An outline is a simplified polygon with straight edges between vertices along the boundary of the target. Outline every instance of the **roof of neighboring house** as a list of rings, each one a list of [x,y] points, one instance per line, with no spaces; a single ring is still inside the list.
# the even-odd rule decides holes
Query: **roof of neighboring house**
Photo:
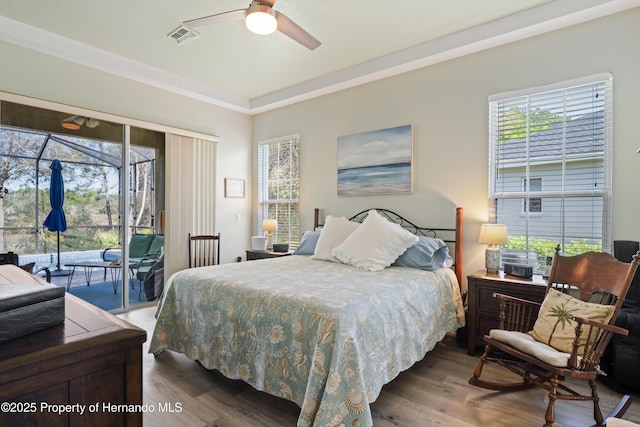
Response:
[[[541,158],[558,157],[563,155],[563,148],[567,157],[580,157],[604,150],[605,131],[605,122],[604,111],[600,110],[593,113],[587,114],[562,123],[557,123],[545,130],[534,133],[529,136],[529,158]],[[498,161],[511,161],[524,160],[526,138],[518,138],[499,145]],[[563,147],[563,136],[566,132],[566,143]]]

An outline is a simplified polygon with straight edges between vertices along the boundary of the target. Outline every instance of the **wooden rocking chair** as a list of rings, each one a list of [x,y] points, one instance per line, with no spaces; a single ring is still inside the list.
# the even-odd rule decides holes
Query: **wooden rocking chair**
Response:
[[[594,406],[594,417],[597,426],[604,426],[603,422],[610,417],[621,418],[631,404],[631,396],[625,395],[609,415],[603,418],[599,405],[599,399],[596,388],[596,379],[601,372],[599,368],[600,358],[614,333],[628,335],[628,330],[613,325],[636,270],[640,257],[640,251],[634,256],[632,263],[622,263],[607,253],[589,252],[574,256],[561,256],[557,246],[547,286],[545,301],[541,304],[500,294],[493,295],[500,300],[500,326],[484,337],[486,343],[485,350],[469,381],[473,385],[492,390],[511,391],[539,386],[549,391],[549,401],[545,416],[545,427],[551,427],[555,420],[555,403],[557,399],[564,400],[592,401]],[[521,377],[522,381],[514,383],[496,382],[480,379],[483,367],[488,362],[495,362]],[[588,381],[591,394],[581,394],[568,386],[564,381],[571,378]]]

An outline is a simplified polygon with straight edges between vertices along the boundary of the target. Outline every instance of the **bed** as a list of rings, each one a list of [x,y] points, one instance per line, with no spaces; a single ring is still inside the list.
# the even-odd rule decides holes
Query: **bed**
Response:
[[[298,251],[291,256],[183,270],[169,278],[156,313],[157,320],[149,351],[155,355],[167,350],[178,352],[200,362],[205,368],[219,370],[225,377],[243,380],[257,389],[294,402],[301,408],[297,426],[372,426],[373,422],[369,404],[376,400],[383,386],[425,356],[443,337],[464,324],[464,313],[459,288],[461,268],[462,208],[457,208],[455,228],[439,229],[417,227],[403,218],[386,210],[365,211],[349,219],[341,218],[341,224],[363,222],[330,252],[339,257],[337,263],[319,258],[322,246],[327,244],[328,229],[335,230],[336,220],[328,216],[324,227],[314,233],[318,238],[311,252],[306,232]],[[338,249],[344,249],[374,217],[382,217],[414,235],[422,235],[415,244],[404,234],[412,251],[427,238],[444,244],[445,264],[436,268],[425,269],[395,264],[378,269],[346,264]],[[366,237],[391,239],[383,233],[367,233]],[[453,234],[451,239],[437,237],[440,232]]]

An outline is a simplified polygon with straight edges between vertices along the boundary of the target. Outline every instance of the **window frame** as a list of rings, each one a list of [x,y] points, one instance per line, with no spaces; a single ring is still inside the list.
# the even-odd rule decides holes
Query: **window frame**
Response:
[[[276,220],[279,228],[274,232],[273,243],[288,243],[291,250],[297,248],[300,240],[300,226],[299,222],[300,214],[300,200],[299,196],[300,188],[300,138],[299,133],[258,142],[258,221],[257,226],[258,232],[262,235],[262,221],[267,218]],[[290,179],[276,180],[269,178],[268,147],[280,144],[295,144],[297,149],[297,175],[293,176],[290,175]],[[289,192],[298,194],[298,197],[280,198],[269,198],[269,184],[276,185],[289,183]],[[285,209],[275,207],[276,215],[270,215],[271,208],[277,205]]]
[[[562,254],[571,246],[569,252],[575,251],[575,236],[565,230],[571,226],[568,206],[572,201],[591,200],[595,215],[592,226],[601,224],[602,230],[595,228],[593,233],[582,236],[591,244],[600,241],[602,251],[611,252],[611,219],[613,120],[613,78],[610,72],[523,90],[489,96],[489,181],[488,185],[489,207],[489,222],[499,223],[508,222],[505,216],[513,215],[506,206],[507,199],[524,199],[524,204],[520,202],[521,217],[525,217],[525,236],[526,246],[520,250],[526,254],[527,262],[536,263],[529,257],[533,250],[531,240],[537,238],[535,233],[530,230],[529,219],[543,217],[542,204],[546,215],[551,205],[557,202],[561,207],[558,215],[561,221],[560,232],[543,235],[547,238],[558,238]],[[562,154],[555,159],[544,159],[562,166],[561,171],[551,170],[560,177],[561,189],[555,188],[544,180],[541,191],[535,191],[535,198],[540,199],[540,212],[521,212],[530,206],[532,191],[527,186],[527,179],[531,180],[542,176],[534,169],[540,162],[530,145],[530,136],[536,132],[533,116],[535,108],[552,111],[556,105],[551,96],[560,97],[564,109],[559,112],[560,120],[556,123],[562,130],[562,136],[558,137],[560,145],[554,139],[555,147],[561,147]],[[602,185],[589,188],[579,188],[578,179],[574,177],[568,166],[577,159],[566,149],[575,130],[571,120],[581,117],[575,113],[581,109],[593,115],[594,130],[598,124],[603,135],[581,136],[592,147],[603,146],[600,150],[593,148],[579,159],[593,162],[593,183]],[[524,132],[523,143],[522,156],[516,157],[524,171],[520,192],[507,189],[506,172],[508,168],[504,159],[498,157],[500,150],[507,151],[501,144],[500,137],[505,130],[510,131]],[[525,125],[506,125],[505,113],[508,105],[520,105],[518,101],[527,106],[525,110]],[[547,254],[539,253],[536,266],[543,270]],[[591,97],[582,101],[574,94],[581,93],[583,86],[585,95],[592,89]],[[602,110],[602,123],[596,120],[597,114]],[[548,105],[544,104],[545,95],[549,97]],[[552,204],[547,207],[546,198]],[[577,188],[570,188],[573,183]]]
[[[538,191],[542,191],[543,179],[542,177],[530,177],[527,179],[526,177],[522,177],[522,188],[524,192],[529,194],[529,196],[523,199],[523,203],[522,214],[531,214],[542,215],[543,211],[542,198],[538,197],[531,197],[531,193]],[[533,183],[539,181],[539,189],[532,189],[534,186]],[[539,206],[538,210],[533,210],[534,202]],[[529,187],[527,187],[527,180],[529,183]]]

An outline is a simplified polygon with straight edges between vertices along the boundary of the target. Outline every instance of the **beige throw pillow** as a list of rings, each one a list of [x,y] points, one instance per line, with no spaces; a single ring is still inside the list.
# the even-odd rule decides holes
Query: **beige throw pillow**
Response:
[[[577,324],[571,317],[576,316],[608,324],[612,316],[615,308],[614,306],[583,302],[581,300],[554,289],[550,289],[541,306],[538,318],[535,323],[531,334],[533,338],[563,352],[571,353]],[[585,327],[580,338],[580,350],[582,350],[587,342],[588,328]]]
[[[330,215],[325,218],[325,223],[320,233],[312,258],[315,259],[336,262],[340,262],[332,253],[333,248],[339,245],[352,233],[360,226],[360,223],[350,221],[344,217],[335,217]]]
[[[370,210],[362,224],[339,245],[333,249],[332,255],[342,262],[364,270],[373,271],[379,271],[389,266],[410,247],[418,242],[418,237],[403,228],[399,225],[391,222],[375,210]]]

